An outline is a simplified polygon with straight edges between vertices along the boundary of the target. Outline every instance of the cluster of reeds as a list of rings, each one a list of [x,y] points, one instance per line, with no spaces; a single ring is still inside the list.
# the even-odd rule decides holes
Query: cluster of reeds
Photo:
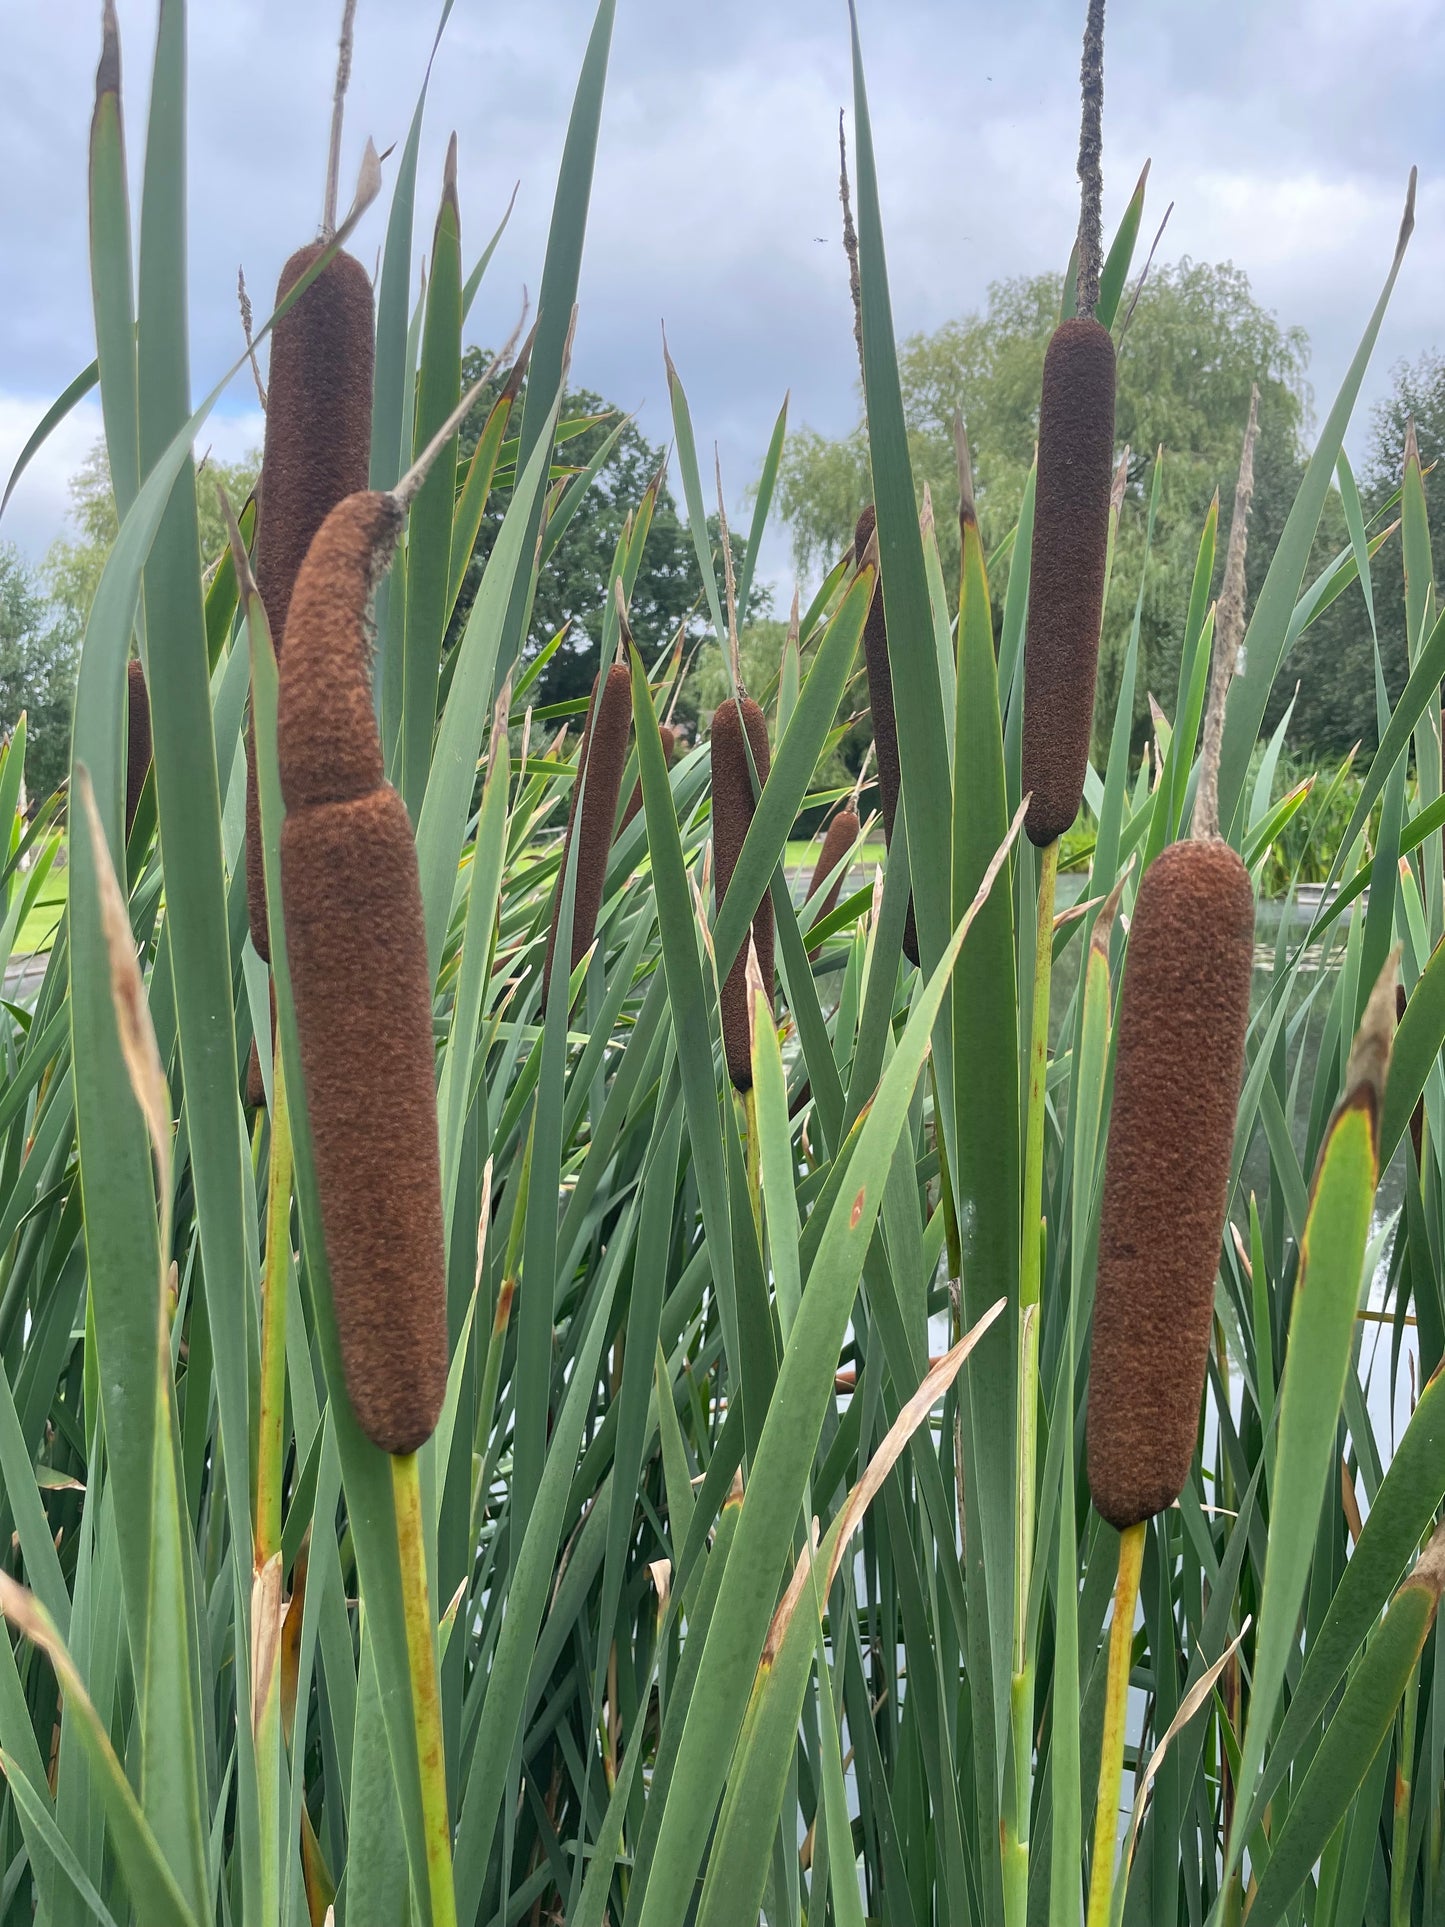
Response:
[[[1419,453],[1407,453],[1398,512],[1308,574],[1348,405],[1329,413],[1251,618],[1243,572],[1256,425],[1246,424],[1218,603],[1210,512],[1170,722],[1141,783],[1124,713],[1092,778],[1096,668],[1112,545],[1115,347],[1145,183],[1103,247],[1101,0],[1086,6],[1079,232],[1065,309],[1043,359],[1032,542],[1014,541],[998,620],[960,425],[961,570],[948,608],[932,517],[918,517],[892,332],[878,176],[855,23],[857,230],[844,200],[874,498],[789,639],[778,678],[739,683],[737,631],[763,532],[714,556],[682,377],[664,364],[703,607],[732,671],[705,745],[688,751],[666,718],[674,640],[634,634],[620,578],[575,755],[536,752],[526,628],[540,564],[589,485],[559,416],[613,20],[599,6],[566,139],[537,322],[459,463],[461,329],[492,253],[466,274],[455,139],[412,312],[424,97],[399,157],[377,288],[346,244],[378,186],[370,149],[352,218],[334,206],[353,7],[346,6],[321,236],[289,257],[255,351],[270,361],[256,525],[232,518],[230,562],[199,552],[182,318],[184,5],[162,6],[133,272],[117,17],[107,6],[90,153],[98,375],[121,530],[87,626],[76,700],[65,911],[38,992],[16,990],[0,1070],[0,1598],[0,1924],[569,1921],[571,1927],[979,1921],[1422,1927],[1445,1916],[1443,1551],[1445,886],[1439,690],[1445,671]],[[1323,906],[1256,952],[1256,880],[1300,799],[1249,795],[1244,767],[1293,639],[1388,539],[1403,543],[1412,668],[1362,785]],[[28,927],[61,848],[53,806],[22,818],[24,731],[0,752],[6,942]],[[886,862],[861,867],[868,764],[849,793],[822,772],[866,685]],[[1087,795],[1103,799],[1082,896],[1057,904],[1058,842]],[[457,587],[494,488],[507,496],[471,617],[451,636]],[[794,824],[828,811],[810,880],[787,869]]]

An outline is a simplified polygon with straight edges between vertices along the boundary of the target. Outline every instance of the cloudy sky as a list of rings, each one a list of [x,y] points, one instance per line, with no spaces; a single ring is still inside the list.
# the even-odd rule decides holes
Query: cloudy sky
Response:
[[[858,410],[851,324],[837,238],[836,117],[851,92],[845,0],[619,0],[582,285],[574,375],[639,415],[652,440],[669,438],[659,324],[688,389],[700,447],[719,446],[731,510],[741,515],[783,392],[791,390],[791,421],[840,433]],[[1328,409],[1388,265],[1410,163],[1421,167],[1418,226],[1349,443],[1358,452],[1392,364],[1445,341],[1437,294],[1445,277],[1445,0],[1368,0],[1366,21],[1356,0],[1110,1],[1105,118],[1106,227],[1111,229],[1146,158],[1153,158],[1146,230],[1175,203],[1162,254],[1237,262],[1281,321],[1309,330],[1317,409]],[[1062,265],[1076,222],[1077,59],[1083,0],[860,0],[896,322],[905,333],[978,306],[991,279]],[[199,396],[239,351],[235,269],[243,264],[261,314],[281,261],[319,222],[339,0],[193,0],[190,9],[190,256],[193,387]],[[94,353],[86,272],[86,142],[99,37],[99,0],[0,0],[0,161],[7,190],[0,204],[0,472],[8,467],[45,406]],[[511,329],[524,283],[536,290],[568,108],[592,13],[591,0],[457,1],[433,76],[419,178],[418,255],[428,240],[448,134],[458,132],[464,251],[475,259],[519,179],[517,208],[472,315],[470,338],[495,343]],[[344,169],[350,180],[366,133],[382,148],[405,137],[440,0],[360,0]],[[97,410],[80,409],[29,471],[0,531],[37,557],[65,522],[66,480],[99,432]],[[156,0],[119,0],[133,192],[139,188]],[[233,456],[260,442],[255,393],[238,379],[215,425],[216,449]],[[381,243],[385,197],[352,244],[369,261]],[[768,543],[768,574],[790,569],[785,534]]]

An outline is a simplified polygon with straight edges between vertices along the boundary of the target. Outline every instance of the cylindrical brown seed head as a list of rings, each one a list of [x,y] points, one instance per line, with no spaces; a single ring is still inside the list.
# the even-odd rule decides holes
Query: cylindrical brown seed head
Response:
[[[396,1454],[415,1450],[434,1429],[447,1385],[448,1345],[430,983],[415,845],[404,803],[383,777],[368,675],[370,597],[400,530],[401,510],[389,496],[364,493],[341,502],[318,532],[294,587],[280,675],[277,758],[286,809],[280,854],[289,964],[328,1260],[348,1394],[360,1426],[378,1447]]]
[[[151,720],[147,687],[142,663],[134,659],[127,664],[128,712],[125,829],[129,837],[152,756]]]
[[[808,890],[809,900],[813,897],[836,866],[840,864],[857,839],[860,827],[858,817],[852,809],[846,808],[833,817],[829,824]],[[816,907],[813,920],[818,922],[835,908],[846,874],[846,869],[840,869],[829,888],[826,895]]]
[[[1131,929],[1122,998],[1100,1230],[1087,1418],[1088,1470],[1094,1505],[1119,1530],[1162,1511],[1177,1498],[1187,1476],[1196,1438],[1210,1338],[1215,1280],[1228,1201],[1228,1178],[1250,1009],[1254,906],[1248,871],[1231,847],[1214,840],[1174,843],[1153,862],[1141,882]]]
[[[255,545],[255,572],[276,649],[281,652],[295,583],[311,542],[331,510],[345,497],[366,489],[369,469],[375,326],[370,279],[358,260],[341,250],[273,329],[260,497]],[[253,942],[263,958],[269,954],[253,739],[248,727],[247,838],[248,911]],[[282,269],[277,292],[279,304],[327,245],[318,241],[296,251]]]
[[[751,748],[759,785],[766,781],[771,763],[766,719],[758,703],[744,694],[739,701],[729,698],[714,713],[711,725],[711,787],[716,905],[722,906],[757,805],[743,737]],[[745,1092],[752,1087],[751,1030],[746,977],[747,947],[745,939],[729,968],[720,988],[720,1009],[725,1057],[730,1078],[737,1091]],[[774,915],[770,893],[765,891],[752,919],[752,937],[766,994],[771,1004],[774,984]]]
[[[881,574],[876,581],[864,629],[864,648],[874,742],[877,760],[879,796],[884,824],[885,845],[890,845],[901,789],[901,770]],[[854,546],[855,561],[861,564],[876,527],[876,510],[872,503],[864,505],[856,523]],[[911,893],[902,947],[911,962],[918,965],[919,957],[913,903]]]
[[[415,1450],[433,1433],[446,1390],[448,1345],[431,1006],[416,858],[409,818],[399,795],[386,784],[369,796],[289,813],[282,829],[281,860],[290,969],[328,1258],[348,1395],[361,1428],[379,1448],[396,1454]]]
[[[623,816],[619,832],[626,829],[642,807],[643,799],[641,780],[639,775]],[[671,725],[665,723],[659,726],[665,764],[671,767],[676,747],[676,733]]]
[[[265,1084],[262,1069],[259,1037],[253,1035],[247,1062],[246,1073],[245,1102],[247,1107],[254,1110],[265,1106],[267,1101]],[[270,1017],[270,1034],[274,1051],[277,1029],[277,1018],[274,978],[269,985]]]
[[[569,856],[575,835],[577,846],[569,974],[576,967],[593,941],[602,900],[631,722],[631,679],[627,667],[616,663],[594,685],[573,790],[553,906],[552,925],[543,973],[543,1003],[548,993]]]
[[[1410,1135],[1414,1150],[1417,1171],[1421,1169],[1423,1156],[1424,1104],[1422,1096],[1412,1111],[1409,1126]],[[1404,1019],[1407,1003],[1407,997],[1403,984],[1396,983],[1396,1025]]]
[[[1042,848],[1071,826],[1081,803],[1092,727],[1100,623],[1102,617],[1114,435],[1115,351],[1107,330],[1094,320],[1070,319],[1056,329],[1046,352],[1042,389],[1026,641],[1022,763],[1023,790],[1032,796],[1024,826],[1031,841]]]

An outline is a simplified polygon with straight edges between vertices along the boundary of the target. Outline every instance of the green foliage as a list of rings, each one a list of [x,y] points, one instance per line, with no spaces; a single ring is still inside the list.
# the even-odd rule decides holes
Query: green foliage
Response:
[[[42,585],[12,545],[0,545],[0,730],[9,736],[23,712],[29,729],[25,769],[32,802],[37,804],[53,793],[65,776],[69,759],[69,732],[73,686],[82,626],[67,606],[57,606],[44,594]]]
[[[103,92],[92,127],[92,264],[109,462],[87,470],[78,537],[56,567],[86,614],[74,709],[67,907],[40,982],[11,987],[0,1039],[0,1538],[0,1927],[143,1923],[427,1927],[564,1919],[580,1927],[1079,1922],[1092,1820],[1117,1540],[1089,1508],[1084,1409],[1115,1019],[1142,863],[1172,836],[1197,775],[1197,727],[1170,667],[1200,643],[1215,545],[1208,499],[1230,485],[1250,373],[1272,382],[1252,551],[1251,702],[1330,578],[1333,506],[1364,553],[1334,430],[1286,522],[1300,450],[1299,354],[1230,271],[1179,266],[1149,284],[1125,335],[1124,435],[1177,437],[1178,457],[1134,469],[1114,563],[1108,644],[1142,611],[1126,674],[1161,703],[1145,770],[1132,714],[1101,713],[1087,812],[1062,855],[1089,872],[1079,900],[1038,917],[1039,855],[1019,841],[1019,703],[1034,393],[1057,282],[996,289],[989,317],[894,352],[879,182],[857,43],[854,106],[871,460],[894,639],[904,797],[890,852],[868,848],[831,916],[801,930],[790,866],[854,705],[871,570],[835,570],[800,619],[796,662],[761,598],[743,613],[741,672],[770,715],[772,760],[724,903],[713,900],[706,744],[666,766],[659,725],[673,630],[702,643],[686,697],[704,715],[723,693],[724,583],[681,372],[668,365],[682,509],[658,480],[659,453],[560,385],[613,21],[601,0],[581,72],[542,281],[549,324],[521,407],[491,397],[416,504],[376,625],[386,748],[411,788],[436,1058],[451,1368],[439,1427],[414,1461],[396,1467],[357,1428],[339,1345],[288,954],[274,652],[258,594],[221,546],[190,457],[220,388],[192,415],[184,385],[184,7],[164,0],[134,278],[118,100]],[[1319,909],[1263,918],[1207,1388],[1190,1478],[1145,1539],[1124,1792],[1134,1814],[1114,1902],[1122,1927],[1224,1927],[1254,1904],[1301,1927],[1426,1927],[1445,1913],[1445,1677],[1437,1551],[1417,1560],[1445,1496],[1438,1368],[1445,1356],[1445,895],[1436,740],[1445,625],[1434,622],[1427,489],[1405,492],[1407,585],[1372,574],[1377,610],[1407,597],[1417,644],[1413,677],[1359,769],[1310,771],[1275,741],[1237,745],[1235,835],[1260,893],[1326,875],[1340,886]],[[559,836],[578,775],[533,707],[575,701],[617,642],[630,666],[639,813],[614,835],[590,957],[540,992],[550,924],[576,897]],[[423,95],[399,160],[379,295],[375,480],[390,486],[456,381],[462,296],[406,329]],[[40,738],[0,745],[0,963],[54,895],[55,810],[21,815],[22,770]],[[718,988],[768,891],[776,914],[780,1004],[751,1003],[754,1088],[740,1100],[721,1065]],[[823,560],[849,536],[865,443],[793,442],[781,488]],[[143,595],[158,774],[125,847],[120,702]],[[253,721],[276,995],[246,933],[242,791],[247,704]],[[957,401],[969,407],[984,529],[958,554],[944,430]],[[1052,1021],[1028,1076],[1037,929],[1052,970]],[[275,1108],[246,1116],[239,1076],[254,1034]],[[732,542],[737,583],[755,574],[764,514]],[[915,519],[926,480],[945,551],[941,568]],[[1124,281],[1142,209],[1133,207],[1109,272]],[[1411,1001],[1394,1038],[1393,949]],[[910,899],[926,967],[902,960]],[[0,567],[28,621],[36,591]],[[1157,510],[1147,565],[1139,497]]]
[[[650,484],[656,482],[656,498],[640,570],[632,591],[629,615],[635,632],[654,658],[681,632],[689,650],[703,632],[702,593],[690,537],[679,515],[664,474],[665,451],[650,444],[628,417],[594,390],[568,389],[562,396],[562,420],[581,427],[558,448],[558,459],[566,473],[581,473],[610,440],[611,448],[594,475],[580,507],[538,573],[527,646],[535,652],[566,628],[566,639],[542,671],[537,687],[539,700],[550,703],[585,699],[598,669],[603,611],[609,607],[609,579],[617,546],[629,517],[635,516]],[[474,600],[505,509],[506,495],[500,491],[487,506],[456,604],[450,635],[458,637]],[[458,440],[463,463],[475,449],[490,404],[507,371],[501,370],[464,424]],[[488,352],[471,347],[462,358],[462,388],[477,383],[494,358]],[[754,606],[765,615],[771,594],[764,588]],[[692,722],[696,704],[689,702],[684,712]]]
[[[1172,699],[1201,523],[1214,490],[1221,491],[1226,521],[1252,381],[1262,389],[1248,585],[1257,589],[1298,483],[1304,422],[1307,344],[1301,330],[1285,328],[1255,300],[1241,269],[1185,261],[1152,268],[1120,342],[1116,442],[1131,458],[1115,568],[1116,581],[1134,584],[1140,575],[1153,459],[1163,449],[1163,481],[1142,605],[1135,715],[1137,748],[1147,726],[1147,694]],[[966,418],[981,527],[988,550],[1001,543],[1017,522],[1036,437],[1042,357],[1059,312],[1061,276],[1044,275],[992,284],[986,309],[900,342],[898,356],[915,490],[932,494],[946,581],[957,582],[959,547],[952,421],[960,407]],[[851,539],[853,520],[869,492],[866,438],[862,427],[834,442],[805,427],[790,436],[780,477],[779,502],[791,526],[800,568],[829,564]],[[1105,613],[1095,747],[1107,743],[1133,612],[1133,593],[1115,592]],[[990,585],[1001,611],[1009,567],[993,570]],[[1222,540],[1214,585],[1223,577]]]

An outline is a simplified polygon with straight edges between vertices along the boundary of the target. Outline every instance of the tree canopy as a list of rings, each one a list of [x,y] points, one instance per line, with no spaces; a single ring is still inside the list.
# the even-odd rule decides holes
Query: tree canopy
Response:
[[[1136,717],[1143,725],[1150,690],[1172,708],[1182,633],[1201,529],[1214,491],[1222,493],[1225,527],[1253,381],[1260,385],[1260,419],[1249,577],[1251,593],[1257,589],[1298,483],[1308,411],[1307,339],[1258,304],[1241,269],[1184,260],[1152,270],[1120,341],[1116,445],[1131,452],[1112,587],[1102,642],[1096,728],[1108,730],[1140,578],[1154,465],[1162,447],[1161,491],[1140,618],[1140,659]],[[957,490],[952,432],[955,409],[966,419],[981,527],[990,549],[1013,528],[1033,460],[1044,352],[1060,310],[1061,276],[1045,275],[993,283],[984,308],[900,343],[899,362],[916,486],[931,490],[945,571],[955,580],[958,565]],[[862,424],[837,441],[805,428],[788,439],[778,498],[792,529],[797,560],[804,569],[831,562],[851,538],[854,517],[869,493],[866,435]],[[993,573],[992,590],[1001,597],[1008,577],[1004,565]],[[1215,587],[1223,567],[1220,540]]]
[[[618,539],[629,515],[635,515],[650,483],[657,481],[656,500],[646,546],[630,604],[630,623],[642,647],[654,657],[681,628],[689,645],[708,625],[691,535],[678,510],[664,473],[666,451],[648,442],[630,418],[594,390],[578,388],[563,394],[562,421],[588,420],[588,426],[561,445],[555,460],[570,470],[583,470],[615,432],[617,437],[591,483],[581,507],[540,571],[527,642],[530,652],[542,647],[569,623],[567,637],[538,680],[538,700],[548,703],[585,698],[598,671],[602,620],[609,593],[609,576]],[[511,495],[494,488],[466,574],[452,624],[453,639],[460,634]],[[466,462],[479,439],[498,380],[470,414],[460,434],[460,462]],[[492,358],[484,350],[470,349],[463,358],[462,385],[478,381]],[[766,616],[769,599],[764,591],[754,597],[754,612]]]

